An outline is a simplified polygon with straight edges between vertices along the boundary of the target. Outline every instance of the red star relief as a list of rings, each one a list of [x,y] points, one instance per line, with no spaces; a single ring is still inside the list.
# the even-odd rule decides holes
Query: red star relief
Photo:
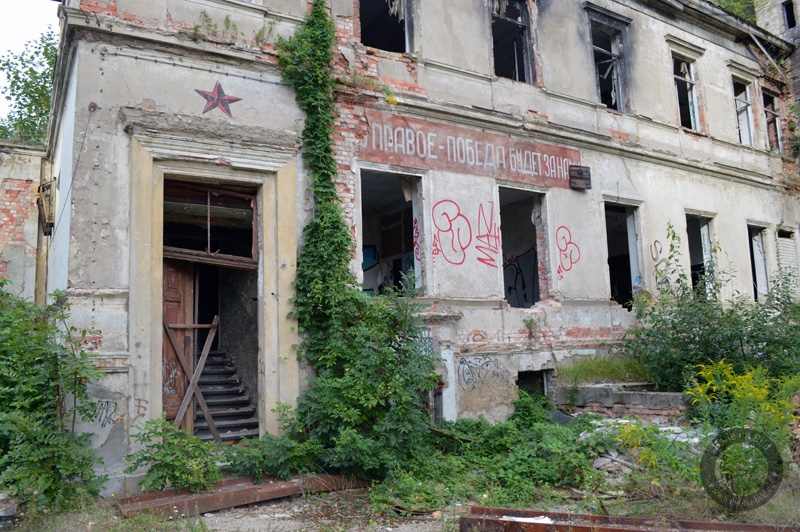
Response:
[[[229,117],[232,117],[229,106],[232,103],[242,100],[241,98],[225,95],[222,86],[217,81],[212,92],[195,89],[198,94],[205,98],[207,102],[203,111],[204,114],[216,108],[218,108]]]

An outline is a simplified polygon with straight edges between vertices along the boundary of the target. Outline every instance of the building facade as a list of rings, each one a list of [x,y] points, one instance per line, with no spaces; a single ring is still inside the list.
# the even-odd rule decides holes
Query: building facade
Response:
[[[436,359],[443,382],[432,398],[436,419],[506,418],[520,387],[545,393],[556,365],[573,357],[604,355],[636,323],[628,305],[634,293],[653,287],[655,270],[669,254],[668,226],[675,228],[686,273],[699,278],[710,259],[738,273],[727,290],[763,299],[775,272],[796,267],[800,212],[795,196],[796,159],[790,154],[790,82],[780,61],[792,53],[794,45],[771,32],[743,21],[702,0],[330,0],[336,31],[337,120],[334,141],[339,170],[336,181],[357,248],[352,267],[366,291],[379,293],[411,270],[423,290],[425,344]],[[86,425],[109,470],[112,491],[126,487],[123,456],[131,450],[131,426],[163,413],[204,437],[231,438],[279,430],[273,408],[280,402],[294,404],[309,372],[294,354],[298,336],[289,314],[295,264],[312,206],[298,141],[303,118],[281,76],[273,45],[303,22],[307,0],[64,0],[52,123],[43,185],[52,191],[54,217],[45,237],[46,290],[65,289],[72,300],[75,326],[99,331],[86,341],[105,373],[91,393],[98,401],[98,420]],[[194,396],[212,410],[210,422],[192,397],[190,377],[201,360],[207,364]]]

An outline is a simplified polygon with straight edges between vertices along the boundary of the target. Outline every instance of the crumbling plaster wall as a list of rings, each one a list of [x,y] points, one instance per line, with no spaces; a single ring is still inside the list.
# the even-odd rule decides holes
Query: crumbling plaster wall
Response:
[[[56,93],[63,103],[53,148],[61,185],[58,215],[62,218],[50,260],[60,271],[52,273],[51,287],[67,289],[73,305],[72,324],[100,331],[89,336],[85,347],[96,355],[104,376],[90,391],[98,403],[97,420],[79,427],[94,434],[93,443],[104,458],[110,479],[107,492],[137,491],[135,479],[123,474],[125,453],[131,452],[130,427],[161,414],[161,262],[161,186],[165,177],[210,183],[233,182],[257,189],[261,226],[258,304],[251,325],[262,333],[252,359],[259,367],[246,369],[258,388],[260,429],[275,432],[279,426],[271,411],[278,401],[293,402],[305,377],[291,349],[298,339],[288,315],[301,220],[308,219],[308,198],[296,191],[306,189],[304,170],[296,165],[296,138],[303,120],[290,88],[279,83],[280,74],[271,45],[279,36],[290,36],[305,10],[306,1],[276,2],[266,5],[195,0],[101,2],[70,0],[64,12],[68,27],[60,55],[67,59],[56,80]],[[203,10],[218,27],[218,36],[192,37]],[[218,100],[223,94],[214,90],[217,83],[232,100]],[[284,14],[269,10],[280,6]]]
[[[365,229],[359,226],[358,170],[362,165],[372,170],[420,175],[422,192],[420,243],[428,308],[425,318],[445,385],[442,395],[445,419],[482,416],[495,421],[509,415],[518,372],[551,368],[569,356],[600,354],[616,343],[635,322],[633,315],[610,299],[604,202],[637,208],[637,253],[645,287],[654,285],[654,267],[663,263],[669,249],[665,231],[671,222],[679,236],[686,233],[686,213],[712,216],[712,240],[721,246],[720,266],[734,268],[738,274],[726,293],[751,293],[747,223],[763,225],[773,237],[779,222],[794,228],[800,221],[797,201],[780,194],[773,184],[783,165],[780,157],[767,152],[758,90],[751,91],[756,132],[755,147],[742,147],[738,140],[730,76],[760,69],[755,51],[706,26],[644,4],[601,0],[595,4],[633,20],[623,37],[630,113],[612,112],[597,102],[588,20],[580,1],[538,0],[533,7],[538,78],[533,85],[492,77],[489,11],[487,3],[414,2],[422,11],[415,23],[414,56],[365,49],[359,42],[358,25],[345,8],[337,8],[339,73],[376,79],[391,87],[400,104],[387,106],[381,93],[366,85],[339,92],[336,144],[340,190],[356,240]],[[439,170],[435,162],[365,155],[375,112],[439,122],[580,149],[580,164],[591,167],[592,190],[582,191],[495,179],[479,173]],[[541,279],[549,296],[530,309],[511,309],[503,300],[502,276],[486,254],[493,230],[499,230],[499,211],[486,215],[497,202],[497,186],[514,186],[543,195]],[[680,129],[672,69],[672,51],[697,52],[700,134]],[[448,201],[448,219],[470,244],[455,260],[444,260],[435,205]],[[382,75],[379,64],[389,62],[412,76]],[[473,37],[473,42],[457,46],[453,28]],[[767,243],[770,271],[776,270],[774,243]],[[688,245],[683,237],[681,253],[688,257]]]
[[[37,253],[38,219],[38,210],[36,205],[37,189],[43,169],[44,147],[26,145],[5,141],[0,141],[0,279],[6,279],[11,283],[5,286],[5,290],[22,297],[33,299],[35,292]]]

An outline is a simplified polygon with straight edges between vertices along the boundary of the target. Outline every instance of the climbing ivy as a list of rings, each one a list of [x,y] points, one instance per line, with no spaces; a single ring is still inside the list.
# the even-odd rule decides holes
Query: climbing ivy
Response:
[[[316,455],[307,457],[321,466],[367,477],[380,477],[426,441],[428,421],[424,409],[427,395],[438,381],[432,360],[419,346],[418,305],[414,303],[414,279],[408,279],[400,293],[371,297],[361,291],[350,268],[354,247],[334,182],[337,170],[332,143],[335,115],[333,64],[334,27],[322,0],[315,0],[304,25],[292,38],[278,42],[278,57],[283,70],[283,80],[295,90],[297,105],[307,114],[302,135],[303,155],[315,201],[314,216],[304,229],[304,244],[298,259],[293,314],[304,337],[298,351],[313,367],[315,374],[295,413],[284,418],[285,437],[316,443],[305,447]]]

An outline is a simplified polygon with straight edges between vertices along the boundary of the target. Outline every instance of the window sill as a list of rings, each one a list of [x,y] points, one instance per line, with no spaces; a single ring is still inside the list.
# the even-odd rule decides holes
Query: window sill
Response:
[[[681,130],[685,133],[696,137],[700,137],[707,138],[709,137],[708,133],[704,132],[700,130],[691,129],[684,126],[679,126]]]

